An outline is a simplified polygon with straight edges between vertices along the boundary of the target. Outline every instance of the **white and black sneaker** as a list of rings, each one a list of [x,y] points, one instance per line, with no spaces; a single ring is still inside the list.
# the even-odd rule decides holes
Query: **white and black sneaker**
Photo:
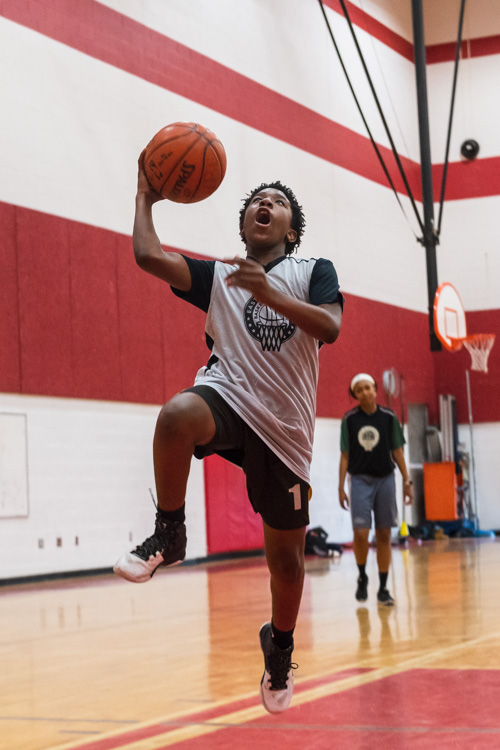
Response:
[[[185,559],[186,547],[186,528],[185,523],[177,521],[163,521],[160,517],[160,511],[157,511],[156,517],[155,532],[132,551],[122,555],[113,567],[115,573],[129,581],[139,583],[149,581],[159,566],[170,566],[181,562]]]
[[[261,681],[260,692],[262,704],[269,713],[278,713],[284,711],[289,707],[293,693],[293,670],[297,668],[297,664],[292,663],[291,656],[294,648],[293,643],[286,649],[281,649],[273,643],[271,623],[265,623],[260,630],[260,640],[265,662],[265,670]]]

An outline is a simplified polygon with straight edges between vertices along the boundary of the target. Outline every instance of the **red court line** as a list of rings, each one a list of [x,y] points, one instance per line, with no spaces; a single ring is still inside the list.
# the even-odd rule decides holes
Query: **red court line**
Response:
[[[231,713],[255,706],[260,705],[260,701],[257,688],[256,694],[242,700],[232,701],[204,710],[170,720],[166,719],[164,723],[159,722],[151,725],[139,727],[135,729],[128,729],[112,736],[99,739],[94,739],[78,745],[78,750],[116,750],[137,741],[147,739],[173,731],[191,724],[207,722],[221,717],[222,722],[224,717]],[[304,691],[371,671],[371,668],[352,668],[322,677],[305,681],[295,685],[295,693],[299,694]]]
[[[500,720],[498,716],[498,707],[500,699],[500,670],[476,670],[414,669],[352,688],[291,708],[283,714],[265,717],[237,726],[222,728],[216,732],[169,745],[170,750],[228,750],[254,748],[261,750],[274,750],[278,747],[285,747],[289,750],[313,750],[346,747],[352,750],[381,750],[409,748],[423,750],[467,750],[488,750],[500,747]],[[159,744],[155,750],[164,750]]]
[[[393,730],[389,729],[385,731],[371,728],[357,730],[349,728],[345,730],[326,727],[319,729],[287,727],[282,729],[262,729],[246,728],[238,732],[227,732],[219,731],[213,734],[171,745],[156,746],[154,750],[275,750],[283,748],[287,750],[334,750],[338,748],[352,750],[466,750],[497,750],[500,746],[500,737],[497,732],[487,733],[444,731],[435,732],[424,729],[413,731],[404,727]],[[224,733],[224,737],[219,736]]]

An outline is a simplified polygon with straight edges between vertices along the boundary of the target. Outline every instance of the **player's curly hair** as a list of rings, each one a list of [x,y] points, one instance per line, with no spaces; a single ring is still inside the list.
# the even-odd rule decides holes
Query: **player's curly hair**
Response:
[[[279,190],[285,195],[291,204],[292,212],[292,218],[291,227],[295,230],[297,237],[295,241],[286,243],[285,254],[288,255],[295,253],[300,244],[306,223],[302,207],[298,202],[296,197],[291,189],[279,181],[268,183],[263,183],[258,187],[251,191],[243,201],[243,206],[240,211],[239,216],[239,222],[240,232],[242,232],[244,219],[246,211],[253,197],[258,193],[267,188],[271,188]],[[242,241],[245,242],[245,239],[242,235]]]

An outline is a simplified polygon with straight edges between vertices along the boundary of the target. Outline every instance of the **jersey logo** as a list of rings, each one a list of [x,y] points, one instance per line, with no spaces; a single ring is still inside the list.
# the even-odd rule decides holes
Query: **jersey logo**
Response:
[[[258,302],[252,297],[246,304],[244,309],[245,323],[247,329],[250,334],[261,343],[262,351],[280,351],[281,345],[292,337],[296,330],[296,326],[285,317],[276,312],[267,306]]]
[[[358,441],[365,451],[370,452],[374,449],[379,442],[380,438],[380,434],[376,428],[372,426],[364,426],[359,430],[358,435]]]

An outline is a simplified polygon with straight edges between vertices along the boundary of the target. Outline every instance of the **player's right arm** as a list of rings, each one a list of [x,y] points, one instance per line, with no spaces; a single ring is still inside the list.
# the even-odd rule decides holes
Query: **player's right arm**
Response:
[[[349,508],[349,500],[344,488],[345,481],[347,473],[349,457],[348,451],[342,451],[340,460],[339,469],[339,502],[342,508],[346,510]]]
[[[339,501],[342,508],[348,511],[349,505],[349,500],[344,488],[346,476],[348,472],[349,462],[349,432],[346,415],[343,416],[341,423],[340,446],[341,454],[339,468],[339,486],[338,490],[339,494]]]
[[[163,280],[175,288],[186,292],[191,289],[191,274],[186,261],[180,254],[171,252],[164,252],[155,230],[152,215],[152,206],[158,201],[162,200],[162,196],[152,189],[147,179],[143,166],[144,152],[142,152],[139,159],[138,181],[133,232],[133,248],[136,261],[140,268]]]

